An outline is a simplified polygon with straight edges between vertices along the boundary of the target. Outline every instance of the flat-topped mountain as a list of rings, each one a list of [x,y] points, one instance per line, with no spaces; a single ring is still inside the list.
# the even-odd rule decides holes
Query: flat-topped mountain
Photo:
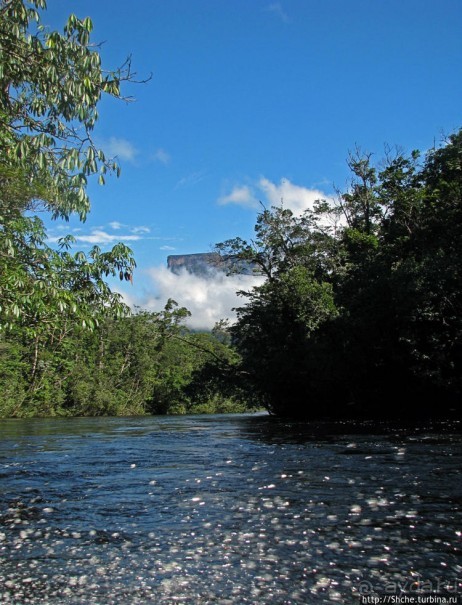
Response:
[[[199,276],[207,276],[217,271],[221,271],[226,273],[232,270],[234,273],[247,274],[251,274],[254,272],[251,264],[236,259],[236,257],[229,255],[221,255],[215,252],[201,253],[179,255],[169,255],[167,258],[167,267],[174,273],[178,273],[183,269],[192,274]]]

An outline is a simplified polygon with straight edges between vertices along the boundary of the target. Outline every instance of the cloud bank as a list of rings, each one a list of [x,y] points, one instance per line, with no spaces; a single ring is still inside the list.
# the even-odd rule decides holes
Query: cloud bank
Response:
[[[151,311],[162,311],[168,298],[172,298],[181,306],[185,306],[192,314],[186,324],[193,329],[211,329],[218,320],[225,319],[234,321],[236,316],[232,308],[243,305],[245,299],[235,294],[239,290],[247,290],[264,282],[264,278],[260,276],[242,275],[227,276],[222,272],[211,272],[209,276],[205,277],[193,275],[184,270],[176,274],[163,266],[150,268],[147,272],[151,287],[155,294],[148,294],[143,298],[139,300],[123,291],[124,299],[131,306],[136,305]]]
[[[333,197],[318,189],[304,187],[293,183],[286,178],[282,178],[278,184],[271,181],[265,177],[261,177],[258,181],[251,186],[247,185],[235,185],[229,194],[221,196],[216,200],[219,205],[233,204],[252,209],[256,209],[259,205],[259,199],[266,206],[278,206],[282,204],[284,207],[290,209],[295,215],[299,215],[308,209],[312,209],[315,201],[322,199],[333,200]]]
[[[221,196],[217,201],[219,205],[236,204],[245,207],[254,208],[258,208],[258,201],[252,192],[249,186],[235,186],[231,192],[227,195]]]
[[[287,179],[282,178],[278,185],[262,177],[258,185],[260,190],[264,193],[267,200],[272,206],[276,206],[282,203],[284,207],[290,209],[295,215],[299,215],[308,209],[312,209],[315,202],[321,199],[331,199],[331,196],[326,195],[323,191],[316,189],[312,189],[293,184]]]

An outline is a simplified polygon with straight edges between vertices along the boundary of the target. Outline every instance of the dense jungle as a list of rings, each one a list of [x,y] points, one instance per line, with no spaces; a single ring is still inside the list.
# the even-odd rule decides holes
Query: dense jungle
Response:
[[[77,214],[83,221],[91,207],[86,185],[92,176],[103,185],[107,174],[120,172],[119,166],[95,145],[92,133],[98,118],[97,107],[104,96],[123,99],[122,87],[136,80],[129,61],[114,71],[103,70],[98,49],[91,42],[92,22],[71,15],[63,34],[46,29],[41,22],[44,0],[1,2],[0,15],[0,413],[2,417],[163,414],[243,411],[262,407],[275,415],[309,418],[458,416],[460,408],[462,368],[462,131],[453,133],[429,150],[406,153],[394,148],[386,149],[382,160],[357,148],[347,157],[352,183],[334,199],[319,200],[312,209],[297,216],[283,205],[260,209],[252,241],[237,238],[217,244],[216,251],[251,265],[266,282],[243,293],[235,324],[221,322],[209,333],[187,329],[188,310],[169,300],[161,313],[129,308],[107,282],[108,276],[131,282],[137,264],[130,249],[122,243],[105,252],[95,245],[89,252],[77,251],[71,235],[52,245],[48,240],[44,217],[66,219]]]

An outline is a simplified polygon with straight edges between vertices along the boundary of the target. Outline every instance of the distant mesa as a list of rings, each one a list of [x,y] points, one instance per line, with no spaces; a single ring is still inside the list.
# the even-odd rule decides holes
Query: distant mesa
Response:
[[[197,254],[175,255],[169,255],[167,258],[167,265],[168,269],[177,274],[184,270],[192,274],[203,276],[215,271],[225,271],[225,269],[222,257],[217,253],[195,253]]]
[[[202,277],[210,276],[217,272],[245,274],[249,275],[255,273],[253,264],[245,261],[238,260],[235,256],[227,255],[221,255],[215,252],[201,253],[181,255],[169,255],[167,258],[167,266],[170,271],[178,275],[183,269],[191,274]]]

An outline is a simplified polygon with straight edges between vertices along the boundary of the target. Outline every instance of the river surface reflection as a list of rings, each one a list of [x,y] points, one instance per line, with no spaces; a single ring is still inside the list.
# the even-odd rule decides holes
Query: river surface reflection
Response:
[[[462,593],[461,531],[462,527],[462,438],[459,424],[452,422],[408,428],[383,424],[323,423],[294,424],[260,415],[30,420],[0,421],[0,603],[129,605],[138,604],[281,604],[357,603],[360,593],[407,591]]]

